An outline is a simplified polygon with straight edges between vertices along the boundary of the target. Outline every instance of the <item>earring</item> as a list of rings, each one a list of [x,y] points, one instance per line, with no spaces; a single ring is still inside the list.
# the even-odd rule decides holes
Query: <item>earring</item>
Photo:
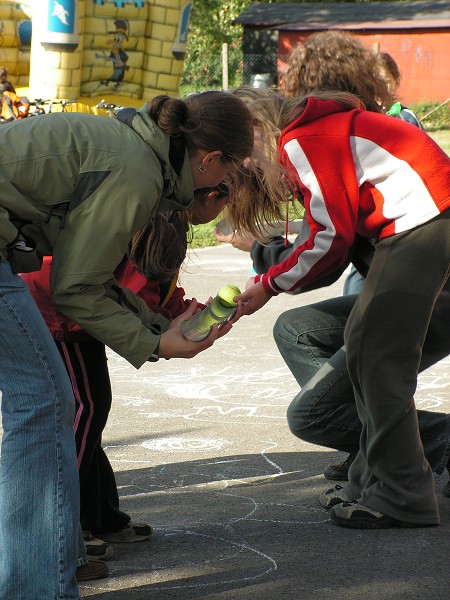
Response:
[[[205,173],[207,171],[207,167],[205,165],[201,164],[200,164],[198,168],[198,171],[201,173]]]

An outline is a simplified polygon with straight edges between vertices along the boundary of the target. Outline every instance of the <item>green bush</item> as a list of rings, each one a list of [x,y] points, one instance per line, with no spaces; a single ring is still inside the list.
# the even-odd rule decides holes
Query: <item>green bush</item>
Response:
[[[210,223],[192,226],[191,231],[191,240],[189,244],[189,248],[200,248],[219,245],[213,233],[214,225],[220,218],[218,218]]]
[[[431,102],[424,102],[417,104],[408,105],[416,114],[421,121],[426,130],[433,130],[450,129],[450,101],[446,101],[445,103]]]
[[[222,218],[220,214],[216,219],[206,224],[197,225],[191,227],[191,240],[188,246],[193,249],[219,245],[219,243],[216,239],[213,233],[214,225],[217,222]],[[302,206],[298,201],[294,200],[289,206],[289,219],[294,220],[302,218],[304,210]]]

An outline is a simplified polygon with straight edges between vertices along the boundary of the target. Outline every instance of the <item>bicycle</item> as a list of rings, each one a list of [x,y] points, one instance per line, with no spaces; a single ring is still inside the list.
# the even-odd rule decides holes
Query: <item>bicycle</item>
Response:
[[[118,111],[126,107],[120,106],[119,106],[113,103],[106,103],[104,98],[95,106],[96,108],[106,110],[109,117],[115,117]]]
[[[54,105],[61,105],[61,110],[57,112],[67,112],[67,106],[71,104],[76,103],[76,100],[62,99],[51,99],[45,100],[41,98],[38,98],[29,104],[36,107],[32,113],[30,112],[28,116],[35,116],[52,113]],[[47,106],[47,109],[44,108]]]

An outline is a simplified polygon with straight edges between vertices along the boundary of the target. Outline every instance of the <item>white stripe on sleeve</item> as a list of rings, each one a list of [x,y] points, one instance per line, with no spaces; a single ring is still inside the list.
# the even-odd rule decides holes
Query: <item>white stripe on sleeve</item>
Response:
[[[383,197],[383,203],[382,212],[385,218],[394,221],[395,233],[406,231],[424,223],[440,213],[438,208],[419,175],[412,168],[407,162],[392,155],[388,151],[372,141],[364,138],[352,136],[350,140],[359,186],[366,182],[373,184]]]
[[[292,140],[283,147],[290,161],[296,170],[303,185],[311,191],[310,214],[313,220],[323,226],[325,229],[316,233],[313,248],[302,252],[297,263],[288,271],[277,276],[275,280],[277,285],[284,290],[290,290],[295,284],[306,276],[315,265],[329,250],[333,242],[336,231],[327,209],[320,187],[311,165],[297,140]]]

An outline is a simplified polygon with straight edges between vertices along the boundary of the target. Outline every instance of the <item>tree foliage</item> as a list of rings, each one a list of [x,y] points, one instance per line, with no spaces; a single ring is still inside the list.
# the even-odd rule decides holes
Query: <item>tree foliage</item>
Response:
[[[193,0],[184,73],[184,89],[195,88],[221,87],[222,81],[222,45],[227,42],[229,54],[229,73],[231,86],[239,84],[239,74],[242,64],[242,40],[243,28],[239,25],[233,25],[233,20],[239,16],[243,10],[252,4],[253,0]]]

